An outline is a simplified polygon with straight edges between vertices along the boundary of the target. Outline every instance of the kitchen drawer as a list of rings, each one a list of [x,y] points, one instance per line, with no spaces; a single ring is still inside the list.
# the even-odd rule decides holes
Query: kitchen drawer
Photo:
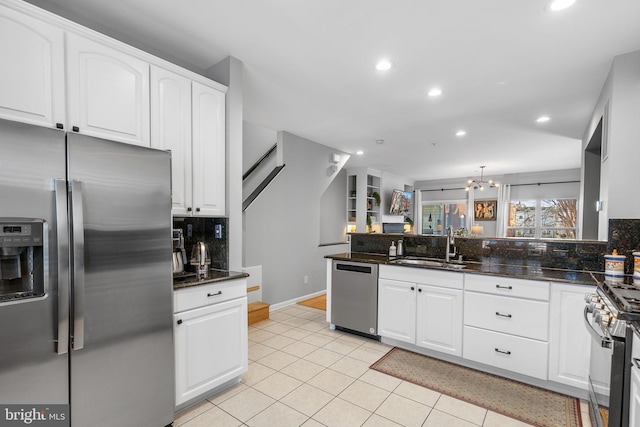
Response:
[[[489,275],[465,274],[465,290],[487,293],[498,295],[526,298],[549,301],[549,283],[545,282]]]
[[[380,265],[379,270],[379,277],[382,278],[407,282],[412,282],[418,284],[431,285],[441,287],[456,289],[463,289],[463,274],[459,272],[442,271],[440,270],[399,266]]]
[[[241,297],[246,296],[246,279],[240,279],[238,280],[228,280],[202,285],[184,288],[174,291],[174,313],[178,313],[183,311],[205,306],[222,302]]]
[[[466,359],[540,379],[547,380],[548,357],[548,344],[544,342],[486,330],[465,326],[463,342],[463,357]]]
[[[502,332],[544,341],[548,340],[549,302],[507,297],[465,291],[464,320],[465,325]]]

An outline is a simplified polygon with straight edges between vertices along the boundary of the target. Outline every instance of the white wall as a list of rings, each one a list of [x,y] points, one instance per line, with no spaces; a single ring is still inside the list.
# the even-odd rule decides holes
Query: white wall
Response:
[[[243,121],[243,162],[242,171],[244,173],[260,159],[277,141],[277,131],[254,124],[249,122]]]
[[[226,214],[229,218],[228,227],[228,248],[229,270],[242,271],[242,185],[243,131],[242,127],[243,117],[243,65],[241,61],[233,57],[227,57],[206,71],[205,76],[228,86],[226,97],[226,148],[225,152],[226,158]]]
[[[600,188],[600,199],[603,203],[603,208],[600,214],[598,240],[608,240],[608,219],[640,218],[640,200],[635,191],[640,175],[638,164],[640,157],[640,51],[630,53],[615,57],[611,70],[604,85],[584,134],[582,147],[584,151],[600,119],[605,113],[605,106],[609,108],[608,115],[603,122],[603,145],[608,144],[608,157],[602,162]]]
[[[342,186],[342,192],[326,191],[349,158],[348,154],[282,131],[282,142],[285,168],[244,213],[244,266],[262,266],[262,284],[263,300],[271,304],[276,304],[288,301],[326,289],[326,266],[325,255],[347,251],[348,244],[320,246],[321,201],[326,204],[331,202],[325,197],[336,197],[335,204],[344,204],[346,185]],[[337,171],[332,170],[331,156],[334,152],[340,154],[341,158]],[[345,211],[336,227],[345,227],[346,215]],[[309,284],[304,284],[304,276],[308,276]]]

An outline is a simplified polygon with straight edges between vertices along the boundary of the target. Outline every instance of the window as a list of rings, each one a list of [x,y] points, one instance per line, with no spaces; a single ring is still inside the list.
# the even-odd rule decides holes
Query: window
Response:
[[[443,230],[446,230],[450,225],[455,230],[466,227],[465,222],[467,206],[466,202],[456,201],[444,202],[435,203],[424,202],[422,205],[422,227],[421,234],[443,234]]]
[[[509,213],[507,225],[507,237],[523,237],[557,239],[575,239],[577,234],[577,199],[539,199],[537,200],[512,200],[509,204]]]

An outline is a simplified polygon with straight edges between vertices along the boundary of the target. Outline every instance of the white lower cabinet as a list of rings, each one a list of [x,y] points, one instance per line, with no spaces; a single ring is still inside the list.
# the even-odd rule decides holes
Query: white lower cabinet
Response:
[[[451,289],[433,286],[419,285],[417,296],[417,330],[416,345],[456,356],[462,356],[462,339],[463,291],[459,289]]]
[[[416,330],[416,287],[415,283],[411,283],[380,278],[378,284],[378,332],[381,336],[400,341],[415,344]]]
[[[465,293],[463,358],[547,381],[548,374],[549,283],[536,281],[495,277],[469,274],[465,278]]]
[[[462,356],[462,340],[463,274],[433,270],[381,265],[379,269],[378,322],[378,333],[383,337],[458,356]]]
[[[540,379],[547,380],[547,357],[548,343],[541,341],[526,338],[473,327],[465,326],[464,331],[464,358],[488,365]]]
[[[551,283],[550,310],[550,324],[554,326],[549,331],[549,380],[587,390],[590,361],[590,352],[591,338],[584,324],[583,317],[583,311],[585,307],[584,295],[594,288],[569,284]]]
[[[248,342],[246,280],[239,280],[237,285],[244,287],[244,296],[238,297],[237,293],[229,292],[231,300],[216,302],[226,297],[225,289],[231,290],[236,287],[229,287],[229,282],[223,282],[219,285],[204,285],[197,288],[202,294],[202,299],[196,295],[188,296],[196,304],[204,298],[209,298],[214,303],[174,314],[175,363],[176,371],[176,406],[206,394],[221,385],[241,375],[248,370]],[[194,294],[192,287],[184,290]]]

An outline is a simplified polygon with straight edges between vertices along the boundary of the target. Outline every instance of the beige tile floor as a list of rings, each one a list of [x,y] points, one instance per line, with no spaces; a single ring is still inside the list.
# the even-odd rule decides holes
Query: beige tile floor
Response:
[[[249,369],[240,383],[177,415],[174,426],[195,427],[234,427],[239,426],[262,427],[316,426],[373,427],[385,426],[522,427],[529,425],[488,410],[370,369],[369,366],[387,352],[390,347],[369,339],[329,329],[323,310],[295,305],[271,313],[271,320],[249,327]],[[582,415],[584,427],[591,427],[584,401]]]

